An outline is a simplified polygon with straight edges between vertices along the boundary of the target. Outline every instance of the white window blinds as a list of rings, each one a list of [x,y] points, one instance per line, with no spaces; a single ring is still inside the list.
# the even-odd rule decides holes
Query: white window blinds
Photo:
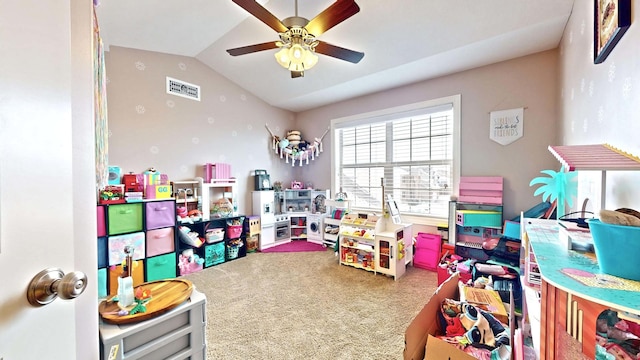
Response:
[[[364,209],[379,212],[382,207],[382,196],[381,179],[385,178],[385,192],[393,196],[401,213],[438,217],[448,217],[448,205],[454,180],[454,104],[445,103],[438,105],[375,116],[361,118],[354,121],[345,121],[334,124],[334,132],[336,141],[334,157],[336,186],[346,192],[353,208]]]

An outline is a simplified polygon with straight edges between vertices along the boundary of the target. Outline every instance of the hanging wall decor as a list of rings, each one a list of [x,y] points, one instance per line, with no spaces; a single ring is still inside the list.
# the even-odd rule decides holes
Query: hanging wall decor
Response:
[[[294,130],[287,131],[286,136],[281,138],[273,133],[266,123],[265,128],[269,131],[272,139],[272,148],[279,157],[287,163],[291,160],[291,165],[295,166],[296,162],[300,166],[309,164],[309,160],[315,160],[323,150],[322,141],[330,129],[328,127],[320,138],[316,137],[312,141],[304,140],[300,131]]]
[[[523,136],[524,114],[524,108],[517,108],[508,110],[494,111],[490,112],[490,139],[502,145],[507,145],[517,140]]]

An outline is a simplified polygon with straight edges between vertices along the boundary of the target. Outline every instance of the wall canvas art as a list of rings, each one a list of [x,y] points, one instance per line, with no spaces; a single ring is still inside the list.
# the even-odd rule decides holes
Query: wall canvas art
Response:
[[[631,0],[594,0],[594,64],[602,63],[611,52],[631,24]]]

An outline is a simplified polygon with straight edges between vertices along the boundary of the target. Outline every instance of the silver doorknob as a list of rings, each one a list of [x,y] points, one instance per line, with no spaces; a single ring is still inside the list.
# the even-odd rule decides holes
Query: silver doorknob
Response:
[[[61,269],[57,268],[50,268],[41,271],[30,282],[27,293],[27,297],[30,304],[37,307],[49,304],[58,297],[67,300],[78,297],[86,289],[87,283],[87,276],[82,272],[77,271],[71,272],[65,275]]]

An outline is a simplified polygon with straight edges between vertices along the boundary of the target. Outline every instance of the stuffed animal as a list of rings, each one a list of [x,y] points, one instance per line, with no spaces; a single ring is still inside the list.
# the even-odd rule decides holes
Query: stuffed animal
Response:
[[[600,219],[603,223],[618,225],[633,226],[640,227],[640,212],[636,211],[632,209],[625,208],[621,208],[614,211],[610,210],[603,209],[599,211]]]

